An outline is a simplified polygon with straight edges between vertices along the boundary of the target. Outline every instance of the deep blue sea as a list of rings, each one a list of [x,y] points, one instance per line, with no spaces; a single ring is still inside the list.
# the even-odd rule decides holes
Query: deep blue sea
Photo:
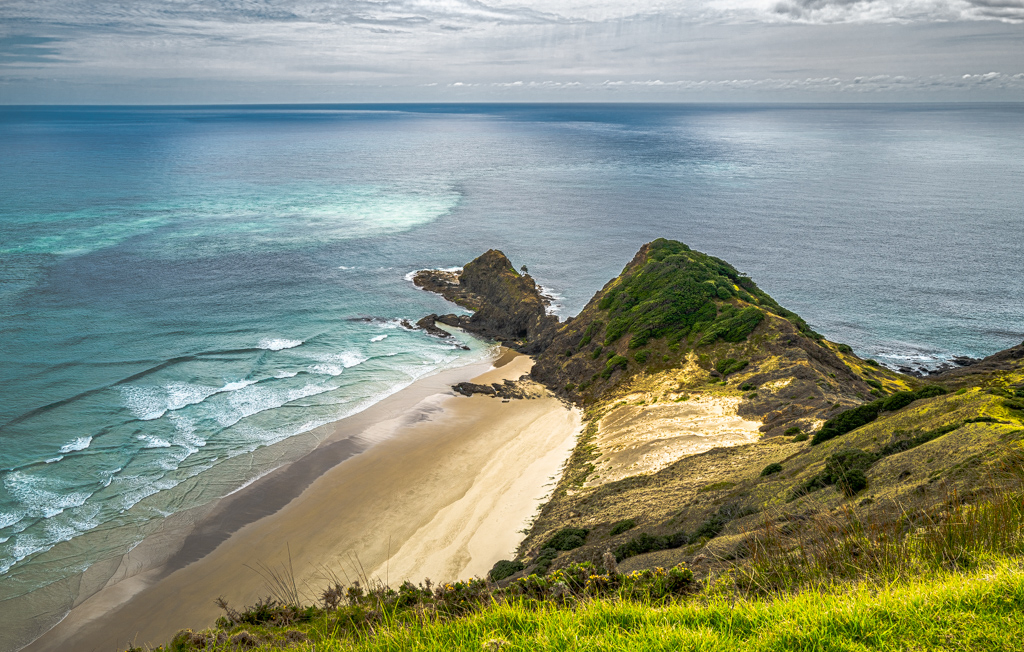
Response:
[[[500,248],[557,296],[560,315],[572,315],[651,238],[672,237],[732,263],[825,336],[888,364],[934,365],[954,355],[984,356],[1024,340],[1024,105],[735,106],[603,105],[404,105],[153,108],[0,107],[0,600],[17,596],[128,549],[170,514],[235,490],[269,468],[251,462],[255,451],[361,409],[425,375],[484,357],[488,345],[467,340],[471,351],[399,327],[398,320],[453,310],[439,298],[417,290],[406,278],[413,269],[459,266],[489,248]]]

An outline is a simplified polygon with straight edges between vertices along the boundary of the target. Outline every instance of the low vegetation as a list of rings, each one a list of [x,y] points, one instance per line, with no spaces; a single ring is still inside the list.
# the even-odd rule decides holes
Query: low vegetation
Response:
[[[766,519],[749,536],[744,555],[722,571],[698,580],[687,566],[619,572],[616,560],[605,557],[604,564],[574,563],[543,576],[535,574],[497,584],[479,579],[435,585],[406,583],[395,589],[365,579],[346,587],[336,583],[322,592],[316,605],[301,606],[270,597],[240,612],[221,602],[225,614],[212,630],[179,632],[161,651],[276,649],[284,646],[305,650],[450,650],[675,649],[700,643],[701,649],[718,650],[929,649],[1016,650],[1024,629],[1024,492],[1019,489],[970,504],[952,499],[941,519],[919,514],[916,527],[874,526],[847,512],[803,522]]]

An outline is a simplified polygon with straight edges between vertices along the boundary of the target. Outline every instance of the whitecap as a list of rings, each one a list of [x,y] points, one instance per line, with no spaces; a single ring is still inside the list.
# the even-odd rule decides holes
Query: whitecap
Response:
[[[256,383],[259,381],[253,380],[239,380],[241,381],[230,382],[226,384],[218,391],[222,392],[226,392],[235,391]]]
[[[0,512],[0,529],[4,529],[18,522],[22,519],[22,516],[12,512]]]
[[[309,369],[313,373],[323,375],[337,376],[344,372],[344,367],[340,365],[325,363],[313,365]]]
[[[350,368],[358,365],[368,360],[369,358],[356,351],[347,351],[339,353],[320,355],[314,357],[319,363],[314,365],[309,368],[314,373],[335,376],[340,375],[344,369]]]
[[[282,338],[265,338],[260,341],[258,346],[262,349],[276,351],[284,349],[294,348],[304,343],[303,340],[294,340]]]
[[[53,463],[61,461],[65,457],[62,455],[57,457],[51,458],[44,460],[44,463],[47,464]]]
[[[294,377],[299,374],[297,372],[281,371],[277,371],[274,375],[275,378],[280,379],[284,379]]]
[[[376,336],[370,339],[370,342],[379,342],[387,338],[389,336],[385,334],[382,335]]]
[[[90,445],[93,438],[90,436],[86,436],[77,438],[71,442],[61,447],[59,451],[61,453],[68,453],[87,449]]]
[[[144,386],[124,385],[119,388],[125,407],[137,418],[144,421],[160,418],[167,410],[167,400],[166,393],[163,388],[152,386]]]
[[[162,448],[168,448],[172,446],[170,442],[155,436],[141,434],[137,436],[138,440],[146,442],[143,449]]]

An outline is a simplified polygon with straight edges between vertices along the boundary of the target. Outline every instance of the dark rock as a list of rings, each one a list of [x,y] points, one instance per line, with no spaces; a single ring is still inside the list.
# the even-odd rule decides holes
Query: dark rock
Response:
[[[432,317],[447,324],[460,327],[470,332],[505,343],[509,347],[525,353],[538,353],[544,350],[550,342],[559,324],[557,317],[547,314],[546,308],[548,304],[531,277],[519,274],[505,255],[498,250],[490,250],[466,265],[461,272],[456,273],[439,270],[422,270],[415,275],[413,281],[418,287],[440,294],[450,301],[475,312],[470,316],[447,315],[443,318]]]
[[[450,338],[451,334],[439,328],[434,324],[437,319],[437,315],[432,314],[424,317],[417,321],[416,326],[433,336],[441,338]]]
[[[528,380],[528,376],[516,381],[506,379],[503,383],[493,383],[489,385],[485,385],[468,382],[461,382],[451,387],[457,392],[466,396],[470,396],[474,394],[482,394],[501,398],[505,400],[516,399],[526,399],[535,398],[543,393],[538,385]]]
[[[965,367],[970,366],[979,362],[979,359],[973,358],[966,356],[954,356],[951,361],[960,367]]]
[[[451,387],[457,392],[466,396],[471,396],[474,394],[484,394],[493,396],[496,395],[496,391],[494,387],[489,385],[485,385],[468,382],[461,382]]]

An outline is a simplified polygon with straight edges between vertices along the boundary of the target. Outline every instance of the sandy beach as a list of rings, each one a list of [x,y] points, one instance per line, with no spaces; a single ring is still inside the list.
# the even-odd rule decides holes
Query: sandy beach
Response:
[[[468,367],[425,379],[353,417],[335,423],[322,445],[306,457],[259,480],[210,509],[164,564],[132,575],[128,569],[144,564],[145,542],[123,560],[114,582],[77,606],[57,625],[25,650],[73,650],[111,652],[133,645],[157,645],[167,642],[179,629],[210,627],[220,613],[213,600],[221,596],[237,609],[269,594],[266,581],[254,568],[282,568],[290,561],[302,598],[309,603],[326,584],[329,573],[354,579],[358,568],[394,585],[405,579],[443,581],[485,574],[497,560],[510,557],[523,535],[519,534],[551,488],[580,428],[580,414],[551,397],[505,401],[487,396],[457,397],[448,385],[465,379],[484,384],[518,378],[533,366],[530,358],[507,352],[491,365]]]

